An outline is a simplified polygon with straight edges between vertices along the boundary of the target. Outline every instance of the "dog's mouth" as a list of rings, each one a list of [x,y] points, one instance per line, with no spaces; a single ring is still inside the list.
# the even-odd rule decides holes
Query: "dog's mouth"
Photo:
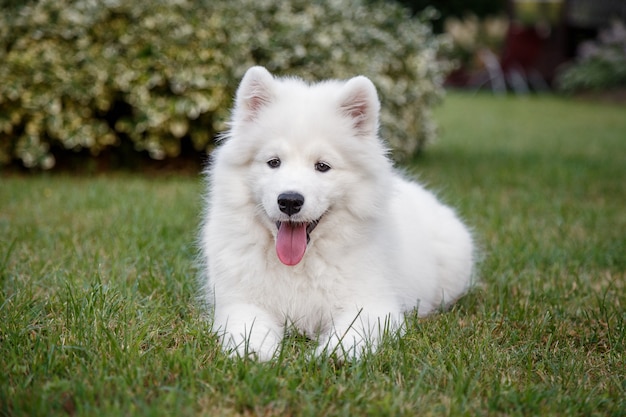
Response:
[[[278,231],[276,239],[276,250],[279,260],[284,264],[290,266],[298,264],[302,259],[306,250],[307,245],[310,240],[310,234],[318,224],[321,218],[310,222],[305,222],[277,221],[276,224]]]

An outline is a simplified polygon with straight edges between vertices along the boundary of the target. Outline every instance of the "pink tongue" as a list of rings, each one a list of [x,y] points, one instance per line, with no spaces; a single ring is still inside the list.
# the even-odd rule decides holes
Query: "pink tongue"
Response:
[[[303,257],[306,249],[307,241],[306,223],[298,223],[282,222],[280,225],[277,236],[276,245],[276,251],[280,261],[286,265],[291,266],[298,264]]]

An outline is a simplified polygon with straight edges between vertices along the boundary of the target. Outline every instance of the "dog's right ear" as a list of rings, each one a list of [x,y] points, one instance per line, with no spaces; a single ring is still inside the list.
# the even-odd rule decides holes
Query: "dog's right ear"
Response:
[[[255,119],[262,108],[271,102],[274,97],[273,87],[274,79],[270,72],[262,66],[255,66],[248,69],[243,78],[237,90],[235,102],[235,119],[247,121],[251,121]]]

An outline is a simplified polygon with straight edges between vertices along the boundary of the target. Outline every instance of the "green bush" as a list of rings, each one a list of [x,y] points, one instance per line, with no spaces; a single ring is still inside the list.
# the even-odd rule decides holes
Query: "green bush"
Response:
[[[502,15],[506,12],[508,0],[395,0],[405,5],[416,13],[429,7],[434,7],[439,13],[439,18],[434,21],[434,26],[437,32],[443,32],[445,29],[445,21],[451,18],[463,19],[469,14],[476,16],[481,20],[491,16],[498,16]]]
[[[435,134],[429,109],[442,95],[441,83],[448,65],[436,59],[442,43],[422,20],[413,18],[400,6],[385,2],[366,5],[367,0],[344,0],[276,2],[272,0],[149,0],[138,2],[78,0],[42,0],[18,6],[5,2],[0,16],[0,165],[20,161],[25,167],[52,168],[55,163],[54,152],[89,150],[93,156],[129,140],[136,151],[147,152],[154,160],[179,156],[182,139],[189,140],[197,151],[210,150],[216,133],[224,129],[233,94],[242,75],[250,65],[259,64],[278,74],[296,74],[308,79],[345,78],[358,74],[368,75],[378,87],[383,102],[382,133],[400,158],[414,154]]]
[[[565,69],[557,78],[557,84],[560,90],[566,92],[602,91],[617,87],[626,87],[626,26],[621,21],[614,21],[610,27],[600,32],[597,40],[584,42],[579,48],[577,61]]]

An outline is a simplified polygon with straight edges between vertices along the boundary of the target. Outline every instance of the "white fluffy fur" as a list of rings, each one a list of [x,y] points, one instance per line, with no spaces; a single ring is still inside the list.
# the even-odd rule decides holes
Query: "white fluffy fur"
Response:
[[[470,234],[453,212],[417,183],[405,180],[395,172],[377,135],[379,104],[375,86],[366,77],[356,77],[346,82],[332,81],[309,85],[298,79],[276,79],[263,67],[252,67],[245,75],[238,90],[230,128],[222,144],[215,152],[209,174],[209,203],[201,237],[201,245],[206,263],[204,281],[205,295],[214,308],[214,328],[227,352],[238,355],[253,354],[261,360],[272,359],[286,330],[293,328],[319,342],[317,353],[333,352],[356,358],[367,348],[375,349],[385,330],[402,329],[403,313],[417,308],[418,315],[425,315],[457,299],[469,288],[472,270],[473,246]],[[286,266],[279,261],[275,247],[278,221],[285,221],[287,216],[278,209],[277,196],[285,191],[297,191],[305,197],[305,204],[294,220],[305,222],[322,219],[312,232],[303,260],[295,266]],[[319,172],[314,167],[320,161],[332,166],[328,172]],[[281,167],[273,169],[266,164],[271,158],[280,158]]]

